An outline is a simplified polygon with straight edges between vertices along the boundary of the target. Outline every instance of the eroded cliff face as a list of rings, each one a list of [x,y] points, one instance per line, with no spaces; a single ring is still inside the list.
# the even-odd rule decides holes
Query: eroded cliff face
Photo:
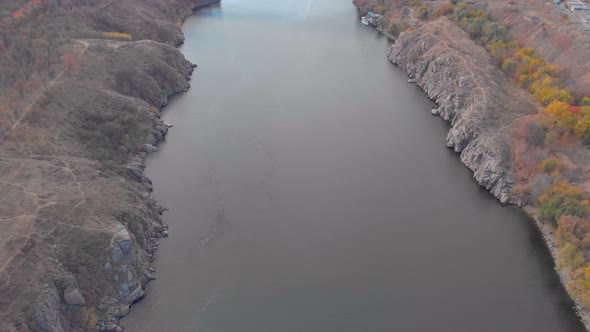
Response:
[[[119,331],[118,320],[129,312],[130,305],[143,297],[146,283],[154,277],[150,264],[161,237],[167,236],[167,226],[162,224],[162,208],[151,198],[152,184],[144,173],[143,159],[164,137],[168,128],[160,119],[160,109],[168,103],[169,96],[188,90],[193,66],[174,46],[182,35],[171,31],[174,38],[167,44],[149,40],[127,42],[95,39],[72,40],[72,53],[76,54],[80,65],[65,70],[15,123],[14,130],[4,137],[0,149],[0,285],[0,331]],[[188,15],[193,7],[217,1],[182,0],[175,7],[184,6]]]
[[[0,161],[2,189],[13,197],[4,197],[2,217],[9,220],[1,225],[4,240],[1,252],[8,257],[1,269],[0,284],[2,321],[21,329],[25,327],[34,331],[74,331],[91,329],[116,330],[118,318],[126,314],[130,305],[144,295],[144,286],[152,277],[149,267],[153,253],[164,230],[160,216],[162,209],[150,198],[151,182],[143,174],[142,158],[165,135],[167,128],[159,118],[158,108],[166,104],[169,96],[188,89],[188,77],[194,68],[176,48],[155,42],[133,42],[89,41],[80,74],[67,77],[49,93],[47,99],[23,121],[26,131],[47,133],[43,144],[28,145],[19,140],[20,136],[10,137]],[[143,80],[131,89],[112,82],[121,71]],[[135,77],[126,77],[129,84],[133,85]],[[93,77],[90,83],[80,77]],[[153,99],[153,104],[146,101],[148,96]],[[113,61],[120,64],[108,66]]]
[[[402,33],[388,51],[388,57],[391,62],[402,67],[440,108],[432,112],[450,122],[451,128],[447,136],[447,145],[459,153],[463,163],[474,172],[474,179],[488,190],[503,203],[518,203],[511,194],[512,182],[512,126],[515,120],[527,115],[537,113],[536,105],[522,92],[514,88],[510,81],[498,68],[486,51],[471,40],[468,35],[445,18],[441,18],[424,24],[414,31]]]

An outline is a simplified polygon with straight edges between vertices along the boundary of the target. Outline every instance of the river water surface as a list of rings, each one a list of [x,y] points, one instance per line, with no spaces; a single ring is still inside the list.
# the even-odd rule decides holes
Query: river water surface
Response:
[[[475,183],[458,158],[443,142],[449,125],[429,113],[433,105],[418,88],[407,83],[406,74],[386,61],[387,40],[371,29],[360,25],[354,6],[347,0],[224,0],[221,5],[204,9],[185,23],[186,44],[181,48],[187,58],[199,65],[194,74],[191,91],[176,98],[165,110],[164,120],[175,124],[159,151],[148,160],[147,174],[154,182],[156,198],[169,210],[163,218],[170,226],[170,238],[162,240],[155,264],[157,280],[149,284],[147,297],[136,305],[122,324],[130,331],[272,332],[345,331],[577,331],[582,329],[553,270],[551,259],[535,227],[516,209],[503,207]]]

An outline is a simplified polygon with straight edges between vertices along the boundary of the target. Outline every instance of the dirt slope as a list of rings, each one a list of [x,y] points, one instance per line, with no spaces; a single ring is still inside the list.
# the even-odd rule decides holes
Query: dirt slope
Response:
[[[159,109],[167,104],[169,96],[187,90],[193,67],[174,46],[183,40],[177,21],[196,7],[215,1],[195,0],[167,1],[167,10],[160,10],[164,3],[156,1],[131,1],[97,1],[91,11],[107,19],[90,22],[126,33],[134,33],[146,40],[123,41],[84,38],[72,39],[60,46],[75,56],[76,63],[65,67],[26,101],[26,106],[12,110],[1,139],[0,156],[0,331],[57,331],[118,330],[118,318],[127,313],[131,304],[143,296],[145,284],[152,278],[149,266],[160,237],[167,232],[161,221],[162,210],[150,196],[151,182],[143,174],[143,159],[165,135],[167,128],[159,118]]]

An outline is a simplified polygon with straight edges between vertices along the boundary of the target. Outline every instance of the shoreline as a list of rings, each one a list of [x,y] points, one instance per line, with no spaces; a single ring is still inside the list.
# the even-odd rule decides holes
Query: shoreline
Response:
[[[590,331],[590,310],[585,309],[580,302],[571,296],[567,291],[566,284],[571,281],[565,270],[559,270],[557,267],[558,251],[554,237],[554,231],[550,226],[539,221],[535,216],[535,209],[529,205],[522,205],[515,201],[502,199],[489,188],[478,181],[474,170],[461,158],[462,152],[455,149],[465,167],[471,170],[476,181],[479,186],[483,187],[495,197],[503,205],[509,204],[518,206],[534,224],[541,236],[547,249],[548,249],[552,259],[554,269],[559,279],[565,293],[574,304],[573,308],[576,315],[588,331]],[[436,104],[436,112],[433,110],[432,114],[439,117],[453,125],[455,118],[442,115],[439,110],[441,106],[437,100],[431,96],[425,87],[415,80],[415,78],[409,70],[399,63],[393,62],[390,58],[390,62],[404,71],[408,77],[408,82],[417,86]],[[384,32],[378,26],[368,25],[373,28],[381,34],[390,39],[392,43],[390,49],[398,42],[399,36],[396,38]],[[448,145],[449,149],[454,146]]]
[[[535,209],[532,207],[527,205],[519,208],[526,213],[531,222],[533,222],[540,234],[544,242],[546,247],[549,251],[552,258],[554,268],[562,286],[565,290],[566,284],[571,281],[571,279],[564,270],[559,270],[556,265],[558,257],[558,251],[554,236],[554,230],[548,225],[541,222],[535,216]],[[587,330],[590,330],[590,311],[584,308],[580,303],[570,296],[566,290],[565,292],[574,304],[574,309],[576,314]]]
[[[123,167],[135,167],[139,166],[139,170],[134,169],[138,176],[149,183],[148,199],[154,202],[155,208],[158,212],[160,216],[159,223],[160,228],[155,230],[156,234],[155,241],[153,241],[145,248],[141,248],[148,253],[149,259],[149,264],[156,260],[156,255],[160,239],[169,237],[168,224],[162,222],[161,217],[167,208],[159,204],[153,197],[153,189],[151,180],[145,175],[145,171],[148,156],[158,151],[158,145],[165,140],[168,132],[173,126],[168,124],[161,119],[161,115],[172,100],[171,99],[187,92],[190,88],[190,81],[195,69],[199,66],[187,60],[191,65],[191,70],[185,78],[188,83],[187,88],[182,91],[178,91],[168,95],[166,99],[166,103],[159,108],[157,118],[152,129],[161,133],[153,143],[146,139],[143,143],[150,146],[146,151],[137,154]],[[124,314],[116,315],[116,325],[104,326],[99,331],[122,331],[121,320],[127,316],[134,304],[139,302],[148,294],[146,290],[147,285],[152,281],[158,279],[153,275],[156,271],[149,265],[143,272],[147,276],[141,284],[142,295],[129,304],[128,308]],[[222,0],[208,0],[207,4],[200,4],[194,7],[187,13],[179,17],[183,24],[186,18],[196,14],[199,11],[207,7],[220,4]],[[175,47],[184,58],[184,54],[179,49],[184,43],[185,38],[181,25],[182,39],[176,43]]]
[[[152,267],[161,238],[168,236],[168,226],[161,220],[165,209],[152,196],[153,186],[145,171],[148,155],[158,150],[156,146],[164,140],[170,126],[162,120],[161,114],[174,96],[187,91],[195,67],[178,48],[184,39],[182,24],[185,18],[221,0],[183,0],[146,2],[131,0],[75,7],[81,15],[68,17],[64,8],[55,5],[53,17],[42,10],[28,11],[23,19],[10,22],[6,27],[22,32],[39,22],[57,27],[61,40],[42,49],[56,54],[55,73],[35,72],[36,77],[52,79],[47,86],[19,95],[30,106],[22,109],[18,103],[11,104],[9,116],[1,130],[7,130],[0,153],[1,182],[5,201],[4,218],[17,222],[3,224],[0,253],[0,298],[0,331],[121,331],[120,320],[129,313],[131,306],[146,295],[146,285],[157,277]],[[13,37],[10,50],[40,50],[39,45],[24,45],[25,41]],[[65,20],[75,28],[60,31]],[[117,32],[102,31],[108,27],[116,27]]]

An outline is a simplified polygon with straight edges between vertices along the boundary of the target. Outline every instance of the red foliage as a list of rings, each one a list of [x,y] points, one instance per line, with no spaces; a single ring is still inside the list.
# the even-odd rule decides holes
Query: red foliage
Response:
[[[19,19],[24,17],[26,15],[22,12],[20,11],[16,11],[12,13],[12,17],[15,19]]]

